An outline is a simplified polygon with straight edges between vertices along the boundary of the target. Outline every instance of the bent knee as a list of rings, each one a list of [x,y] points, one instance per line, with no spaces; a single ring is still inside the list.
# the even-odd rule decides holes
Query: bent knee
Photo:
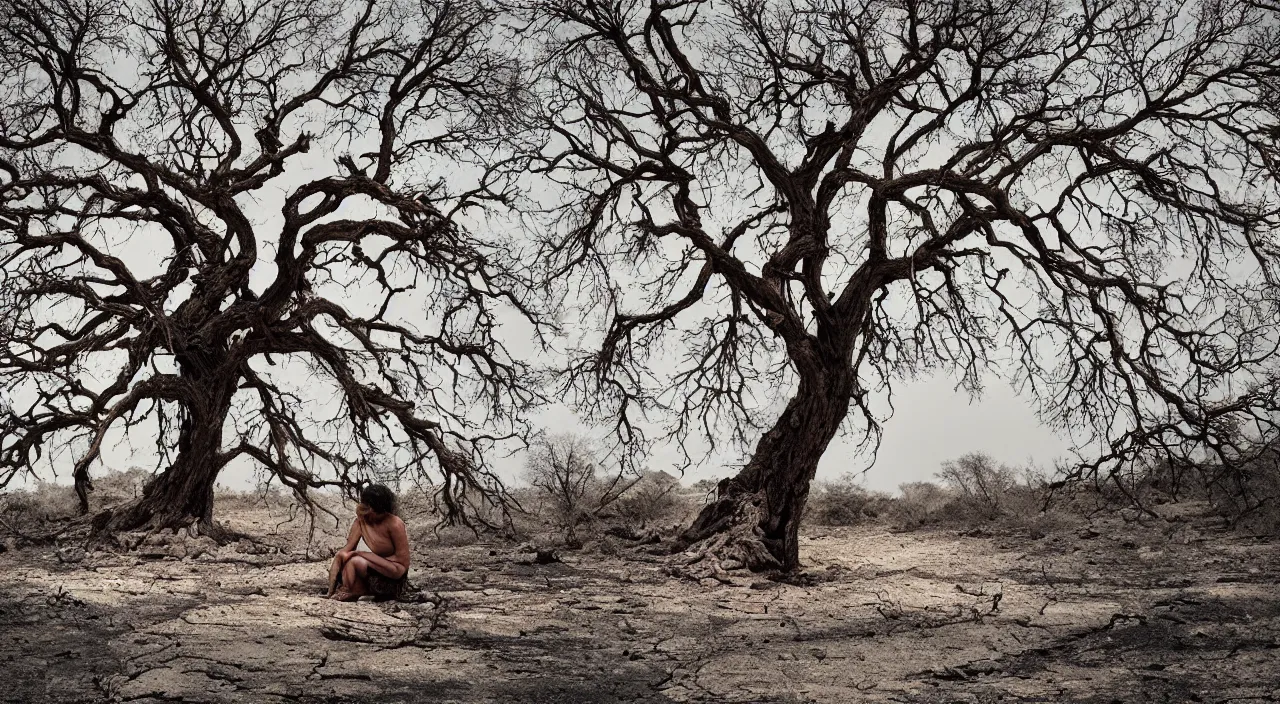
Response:
[[[349,565],[362,575],[367,571],[369,564],[367,560],[364,557],[356,556],[351,558],[348,562]]]

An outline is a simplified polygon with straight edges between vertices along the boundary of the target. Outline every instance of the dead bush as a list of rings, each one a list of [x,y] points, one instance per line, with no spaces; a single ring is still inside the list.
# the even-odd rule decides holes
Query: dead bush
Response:
[[[580,526],[597,522],[640,478],[624,476],[623,472],[604,474],[599,472],[598,450],[590,440],[580,435],[563,434],[543,436],[532,444],[525,468],[525,478],[532,490],[536,503],[526,509],[541,517],[562,534],[565,544],[580,546],[582,542],[578,532]]]
[[[152,477],[152,473],[140,467],[134,466],[126,470],[108,473],[93,479],[93,490],[90,496],[91,504],[99,509],[124,503],[141,496],[143,488],[148,480]]]
[[[1260,448],[1253,448],[1252,456],[1233,472],[1216,468],[1210,469],[1216,477],[1232,477],[1235,481],[1216,481],[1209,483],[1207,493],[1210,504],[1217,513],[1225,518],[1240,530],[1263,535],[1280,535],[1280,441],[1274,441]]]
[[[953,497],[945,488],[931,482],[913,482],[899,485],[900,496],[894,501],[891,513],[891,520],[901,528],[908,529],[938,523],[941,512],[951,501]]]
[[[1254,534],[1280,535],[1280,440],[1261,441],[1238,438],[1230,448],[1234,457],[1230,462],[1195,461],[1173,457],[1144,458],[1094,481],[1083,481],[1069,474],[1053,493],[1055,506],[1068,512],[1090,515],[1098,512],[1139,509],[1141,514],[1149,515],[1162,505],[1203,503],[1209,513],[1221,517],[1226,525]]]
[[[806,520],[817,525],[834,526],[852,526],[878,519],[890,513],[893,507],[893,499],[886,494],[871,491],[858,483],[856,476],[847,474],[837,480],[817,483],[806,506]]]
[[[957,459],[944,462],[936,477],[956,495],[957,507],[961,515],[971,515],[984,520],[993,520],[1008,511],[1011,493],[1018,483],[1018,472],[1012,468],[998,463],[986,453],[969,453]]]
[[[690,512],[692,508],[691,502],[681,492],[681,486],[678,479],[663,471],[650,471],[643,474],[620,494],[613,509],[616,516],[625,522],[642,529],[652,525],[665,522]]]
[[[52,524],[74,516],[77,511],[78,501],[71,486],[40,482],[34,488],[8,491],[0,494],[0,537],[31,541],[49,533]]]

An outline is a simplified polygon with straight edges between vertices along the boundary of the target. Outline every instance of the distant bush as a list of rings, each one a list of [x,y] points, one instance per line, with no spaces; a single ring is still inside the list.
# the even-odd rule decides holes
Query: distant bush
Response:
[[[951,503],[953,495],[945,489],[931,482],[911,482],[899,486],[900,495],[894,502],[890,515],[891,520],[901,528],[915,528],[940,522],[941,511]]]
[[[643,474],[620,494],[613,508],[613,512],[618,518],[641,529],[676,518],[691,512],[692,504],[690,498],[681,492],[681,486],[678,479],[664,472],[654,471]]]
[[[1204,468],[1209,476],[1220,480],[1208,482],[1207,491],[1208,499],[1214,510],[1240,529],[1259,534],[1280,535],[1280,441],[1273,441],[1263,446],[1252,448],[1252,456],[1232,471],[1224,471],[1216,467]]]
[[[817,525],[836,526],[848,526],[861,524],[879,519],[890,511],[894,500],[887,494],[871,491],[859,484],[855,476],[847,474],[837,480],[817,483],[811,492],[804,519]]]
[[[1011,494],[1018,485],[1018,471],[997,462],[986,453],[971,453],[954,460],[944,462],[936,476],[953,492],[961,515],[972,515],[983,520],[992,520],[1008,513],[1011,500]]]
[[[855,477],[846,475],[838,480],[814,483],[804,519],[811,524],[834,526],[880,522],[904,531],[932,526],[965,529],[976,528],[1024,532],[1038,538],[1078,522],[1078,518],[1058,509],[1047,510],[1052,482],[1046,473],[1034,467],[1019,468],[998,463],[987,454],[973,453],[944,463],[936,475],[940,482],[914,482],[901,485],[897,496],[871,491],[858,483]]]
[[[598,457],[600,453],[590,440],[579,435],[564,434],[540,437],[531,447],[526,463],[524,476],[537,503],[527,509],[544,519],[561,533],[567,545],[581,546],[582,540],[578,533],[579,527],[598,522],[606,510],[616,510],[615,503],[641,478],[624,476],[622,472],[606,474],[599,472]]]
[[[107,473],[93,480],[94,489],[90,496],[91,505],[98,508],[104,508],[130,501],[139,497],[146,483],[152,476],[151,471],[135,466],[123,471]]]
[[[1076,478],[1055,494],[1055,503],[1061,507],[1069,506],[1079,512],[1094,512],[1135,507],[1147,512],[1163,504],[1204,502],[1209,512],[1222,518],[1226,525],[1257,534],[1280,535],[1280,438],[1262,442],[1237,438],[1232,450],[1235,457],[1231,462],[1195,461],[1167,457],[1139,460],[1108,475],[1087,481]]]
[[[49,532],[51,524],[77,514],[78,500],[71,486],[40,482],[34,488],[0,493],[0,539],[38,540]]]

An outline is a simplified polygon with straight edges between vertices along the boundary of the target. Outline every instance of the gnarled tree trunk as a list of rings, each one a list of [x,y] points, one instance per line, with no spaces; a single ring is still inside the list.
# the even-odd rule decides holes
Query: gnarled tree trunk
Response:
[[[146,484],[142,496],[125,505],[103,513],[94,522],[107,532],[147,528],[153,530],[190,528],[201,534],[220,539],[227,533],[213,522],[214,484],[224,464],[222,459],[223,429],[239,379],[238,375],[226,371],[216,358],[202,354],[181,358],[184,379],[190,382],[197,395],[185,404],[186,413],[180,428],[176,458],[171,466]]]
[[[853,372],[847,363],[830,366],[802,381],[797,392],[774,425],[759,441],[751,460],[736,476],[722,481],[718,488],[716,500],[704,508],[692,524],[677,540],[677,547],[682,549],[716,535],[707,556],[712,559],[736,559],[754,570],[771,569],[794,570],[799,566],[798,531],[800,520],[819,461],[847,413],[853,390]]]

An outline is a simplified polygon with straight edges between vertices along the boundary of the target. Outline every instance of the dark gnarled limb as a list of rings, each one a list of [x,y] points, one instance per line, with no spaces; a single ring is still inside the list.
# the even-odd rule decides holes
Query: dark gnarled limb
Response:
[[[5,0],[0,7],[0,229],[0,388],[12,407],[0,416],[0,488],[68,446],[82,512],[90,509],[91,476],[105,446],[132,432],[154,436],[158,473],[137,500],[100,517],[97,526],[108,530],[185,527],[220,535],[212,516],[213,484],[232,462],[252,462],[309,504],[307,490],[328,485],[350,487],[373,476],[430,483],[450,519],[467,520],[466,506],[503,501],[503,487],[484,461],[484,450],[525,430],[513,411],[536,400],[523,365],[509,354],[496,334],[499,316],[515,315],[542,329],[519,258],[498,237],[470,232],[457,222],[460,211],[506,197],[479,161],[474,184],[456,176],[519,104],[513,59],[493,52],[494,11],[483,3],[337,2],[322,0],[99,2]],[[134,76],[114,69],[121,58],[140,67]]]
[[[684,0],[662,3],[591,3],[527,0],[515,3],[541,38],[544,69],[533,84],[545,109],[530,116],[533,145],[523,164],[563,185],[564,204],[542,245],[548,279],[565,291],[600,290],[593,313],[609,319],[601,347],[582,350],[564,372],[563,384],[593,417],[612,420],[619,441],[642,449],[645,414],[676,418],[662,435],[679,442],[730,436],[747,461],[679,542],[680,548],[709,544],[761,566],[797,567],[796,530],[817,462],[843,427],[874,451],[893,383],[925,369],[947,369],[974,391],[986,370],[1004,371],[1038,400],[1042,418],[1083,440],[1081,472],[1104,476],[1152,450],[1238,462],[1249,450],[1239,437],[1275,437],[1280,243],[1280,35],[1267,3],[858,0],[844,3]],[[791,395],[785,406],[767,404],[780,393]]]

